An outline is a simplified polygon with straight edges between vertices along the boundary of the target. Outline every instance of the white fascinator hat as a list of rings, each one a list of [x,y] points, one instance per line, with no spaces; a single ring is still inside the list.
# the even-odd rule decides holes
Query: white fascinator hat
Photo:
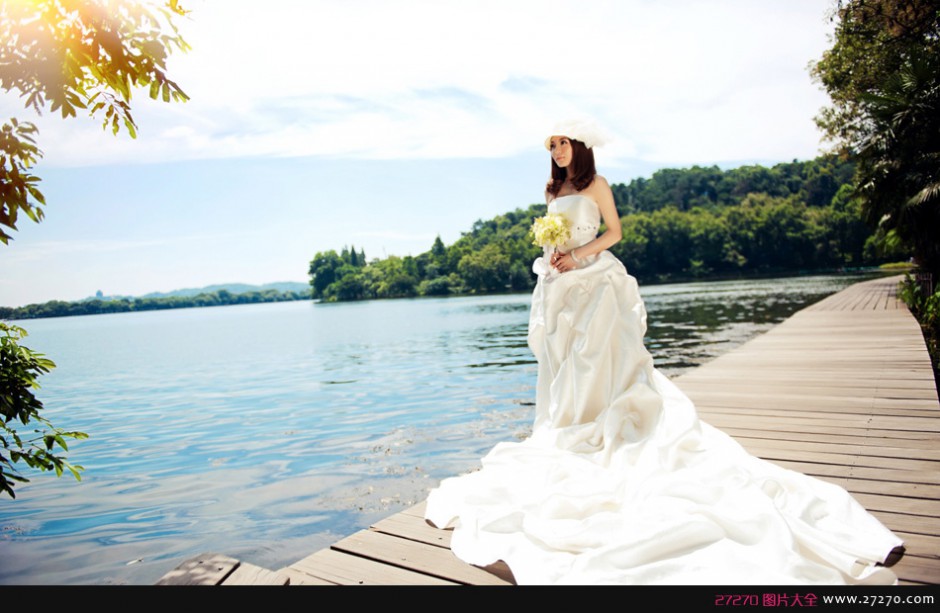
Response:
[[[587,148],[592,148],[596,146],[601,146],[608,142],[608,138],[593,120],[583,119],[569,119],[561,121],[555,124],[552,132],[546,138],[544,142],[545,148],[550,150],[550,142],[552,136],[564,136],[584,143]]]

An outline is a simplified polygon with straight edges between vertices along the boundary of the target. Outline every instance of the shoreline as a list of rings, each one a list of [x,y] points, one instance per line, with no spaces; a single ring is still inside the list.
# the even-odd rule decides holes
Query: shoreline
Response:
[[[107,301],[92,299],[76,301],[63,301],[55,300],[16,307],[0,307],[0,320],[12,323],[51,318],[172,310],[192,308],[206,308],[282,302],[295,302],[310,301],[314,304],[333,304],[356,303],[385,300],[430,299],[510,295],[531,292],[531,288],[525,290],[512,290],[493,292],[474,292],[407,296],[328,301],[314,299],[309,296],[288,295],[297,292],[283,292],[266,299],[252,299],[255,291],[236,294],[223,290],[184,297],[142,298],[129,298]],[[860,267],[834,269],[763,271],[750,274],[736,274],[678,277],[655,280],[636,279],[641,287],[733,281],[749,281],[769,279],[785,279],[832,275],[850,275],[893,276],[913,268]],[[22,317],[18,311],[44,307],[62,309],[62,312]],[[198,300],[217,300],[224,294],[231,296],[227,301],[204,304],[186,303]],[[97,310],[78,312],[67,312],[81,306]],[[143,308],[134,307],[138,301],[154,305]],[[239,295],[250,298],[239,299]]]

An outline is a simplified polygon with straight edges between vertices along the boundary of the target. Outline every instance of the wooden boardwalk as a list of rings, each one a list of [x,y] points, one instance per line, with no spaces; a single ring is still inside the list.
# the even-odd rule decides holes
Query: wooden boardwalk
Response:
[[[899,276],[858,283],[799,312],[770,331],[674,380],[694,400],[702,419],[727,432],[756,456],[843,486],[874,515],[906,541],[907,555],[894,568],[902,585],[939,585],[940,573],[940,404],[928,354],[918,324],[895,294]],[[450,532],[425,524],[422,503],[394,515],[286,567],[270,571],[222,555],[208,554],[189,560],[163,577],[159,583],[323,585],[512,585],[512,576],[504,566],[481,569],[461,562],[449,549]]]

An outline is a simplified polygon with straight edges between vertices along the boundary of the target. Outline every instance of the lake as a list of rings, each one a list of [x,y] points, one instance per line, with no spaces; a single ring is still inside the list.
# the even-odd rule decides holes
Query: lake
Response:
[[[82,481],[41,473],[24,473],[32,482],[15,487],[18,499],[0,498],[0,585],[150,585],[189,556],[212,551],[276,570],[423,499],[441,479],[469,470],[498,441],[527,436],[532,417],[536,366],[526,343],[529,294],[319,304],[306,301],[17,321],[30,332],[23,344],[54,359],[58,368],[41,379],[45,415],[61,428],[87,432],[91,438],[70,444],[70,461],[85,466]],[[648,345],[660,370],[673,377],[747,341],[804,307],[872,273],[641,286],[649,315]]]

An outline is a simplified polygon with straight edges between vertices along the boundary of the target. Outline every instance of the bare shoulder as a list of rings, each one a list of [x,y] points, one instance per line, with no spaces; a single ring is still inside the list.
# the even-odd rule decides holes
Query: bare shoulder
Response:
[[[612,200],[612,191],[606,178],[601,175],[595,175],[594,179],[585,191],[587,191],[597,201],[605,200],[609,198]]]

